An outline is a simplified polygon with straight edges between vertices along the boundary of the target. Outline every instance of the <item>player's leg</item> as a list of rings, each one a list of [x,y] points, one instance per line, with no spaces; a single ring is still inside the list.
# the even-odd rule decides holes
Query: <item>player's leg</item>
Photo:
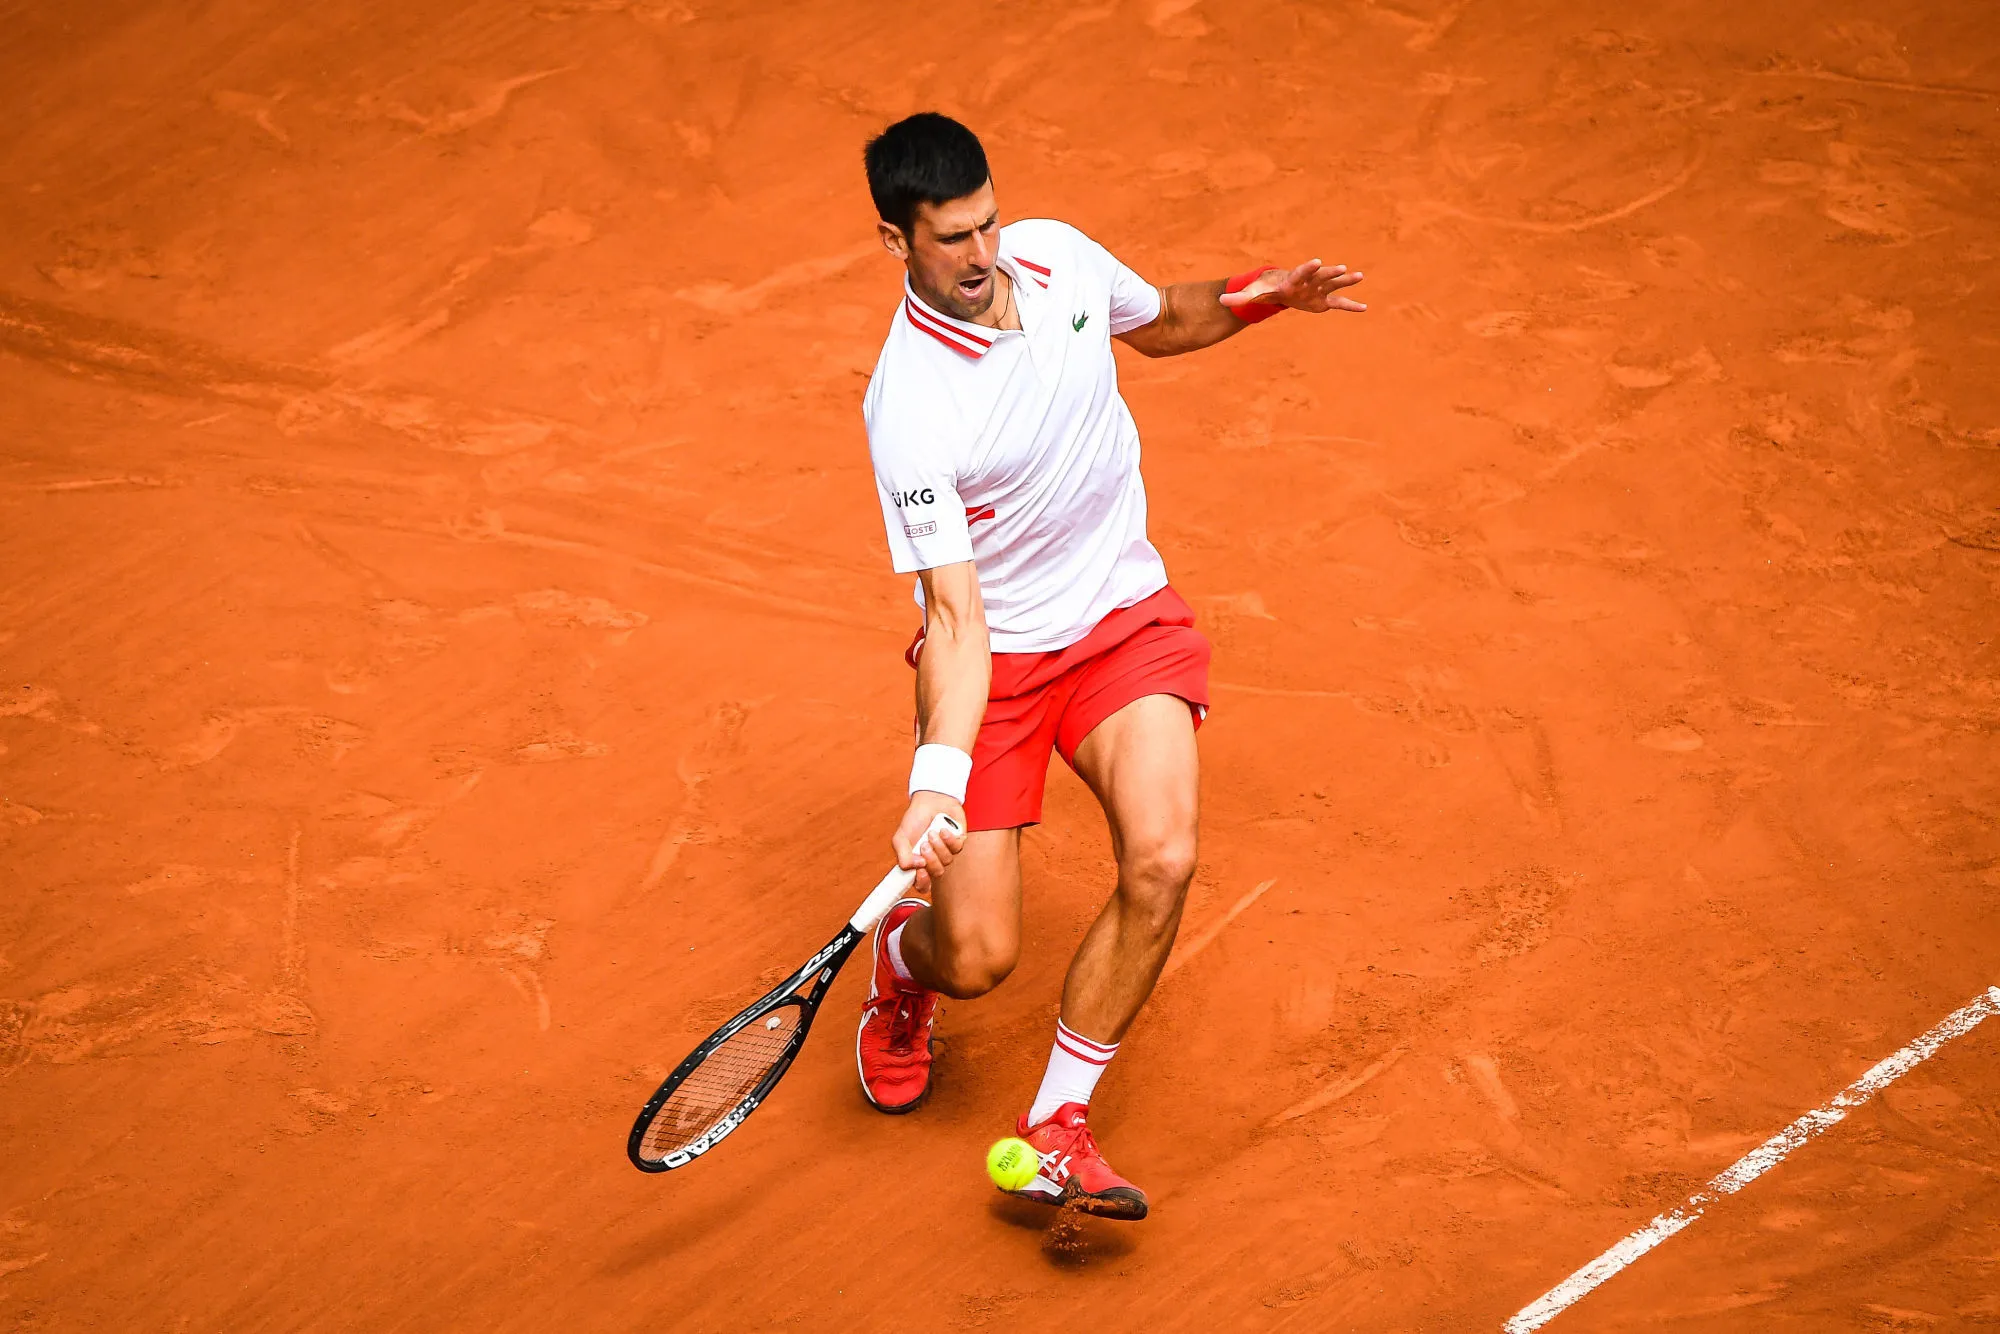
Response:
[[[1074,751],[1073,765],[1098,797],[1110,824],[1118,871],[1117,886],[1072,959],[1048,1065],[1033,1104],[1018,1129],[1043,1159],[1043,1168],[1022,1194],[1053,1203],[1068,1199],[1078,1208],[1106,1217],[1134,1220],[1147,1216],[1145,1193],[1107,1164],[1086,1123],[1090,1098],[1128,1028],[1153,988],[1171,948],[1195,864],[1198,778],[1194,723],[1188,701],[1173,695],[1150,693],[1125,704],[1091,730]]]
[[[1068,693],[1060,683],[1046,683],[1025,691],[1002,693],[1012,670],[1005,655],[995,655],[995,697],[990,698],[974,748],[973,766],[963,803],[969,832],[964,847],[934,887],[934,905],[915,910],[889,941],[899,980],[959,999],[981,996],[1007,978],[1018,960],[1021,922],[1020,828],[1039,821],[1047,770]]]
[[[893,954],[899,956],[903,973],[918,986],[963,1000],[989,992],[1010,974],[1018,961],[1021,927],[1020,829],[1016,828],[975,830],[967,834],[964,847],[936,885],[932,907],[913,912],[889,945]]]
[[[931,1036],[940,994],[963,998],[984,994],[1011,973],[1019,953],[1021,900],[1018,829],[1038,820],[1061,701],[1033,692],[990,699],[978,740],[964,804],[969,831],[966,844],[934,886],[934,904],[913,897],[894,905],[875,930],[873,977],[857,1039],[857,1063],[864,1092],[873,1105],[886,1112],[912,1111],[928,1093],[932,1061]]]
[[[1077,1035],[1097,1047],[1116,1047],[1150,994],[1175,939],[1188,886],[1197,864],[1198,756],[1193,719],[1187,702],[1173,695],[1152,694],[1129,703],[1093,730],[1075,752],[1076,769],[1102,804],[1110,827],[1118,876],[1115,891],[1080,944],[1065,981],[1062,1018]]]
[[[896,904],[876,928],[871,985],[857,1037],[856,1058],[864,1095],[879,1110],[895,1114],[915,1110],[929,1093],[932,1065],[932,1034],[940,994],[966,999],[987,992],[1013,970],[1019,951],[1021,906],[1018,828],[972,830],[964,847],[934,886],[934,903],[911,897]]]

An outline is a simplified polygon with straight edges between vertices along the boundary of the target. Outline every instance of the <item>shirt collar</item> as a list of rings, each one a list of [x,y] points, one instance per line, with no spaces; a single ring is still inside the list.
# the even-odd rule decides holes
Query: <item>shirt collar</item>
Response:
[[[1044,265],[1016,256],[1003,256],[1000,261],[1008,265],[1011,273],[1018,281],[1025,276],[1035,287],[1044,290],[1049,289],[1052,271]]]
[[[1039,326],[1042,311],[1041,292],[1049,288],[1048,271],[1040,265],[1012,255],[1003,254],[997,257],[997,263],[1007,271],[1012,283],[1012,295],[1024,335],[1032,334]]]
[[[991,348],[1001,330],[960,320],[938,311],[920,298],[906,274],[904,317],[917,329],[974,361],[982,358]],[[996,255],[996,264],[1007,271],[1025,329],[1031,317],[1029,309],[1039,304],[1032,298],[1050,287],[1051,270],[1044,265],[1011,255]],[[1021,303],[1023,293],[1031,294],[1029,302]]]
[[[906,274],[903,315],[913,327],[957,352],[974,360],[982,358],[991,347],[999,331],[990,327],[966,322],[941,313],[920,298]]]

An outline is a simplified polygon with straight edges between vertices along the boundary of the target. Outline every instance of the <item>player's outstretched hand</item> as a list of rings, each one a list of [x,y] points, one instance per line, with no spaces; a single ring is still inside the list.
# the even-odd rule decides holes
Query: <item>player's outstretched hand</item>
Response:
[[[919,844],[934,818],[941,813],[949,815],[962,830],[966,824],[962,804],[946,794],[921,790],[912,795],[906,813],[892,837],[892,844],[899,867],[916,871],[915,892],[926,893],[931,890],[933,877],[942,873],[964,846],[964,834],[941,833]]]
[[[1343,289],[1362,282],[1365,275],[1359,272],[1349,273],[1344,264],[1325,268],[1317,257],[1289,270],[1277,268],[1270,269],[1238,292],[1224,294],[1218,299],[1227,308],[1258,302],[1279,305],[1311,313],[1325,313],[1331,311],[1363,312],[1367,306],[1340,294]]]

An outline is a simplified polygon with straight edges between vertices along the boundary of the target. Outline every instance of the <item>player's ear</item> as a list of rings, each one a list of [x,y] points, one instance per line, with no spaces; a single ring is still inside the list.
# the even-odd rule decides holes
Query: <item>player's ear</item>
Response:
[[[907,263],[910,257],[910,250],[906,236],[901,229],[886,221],[878,220],[878,235],[885,249],[898,261]]]

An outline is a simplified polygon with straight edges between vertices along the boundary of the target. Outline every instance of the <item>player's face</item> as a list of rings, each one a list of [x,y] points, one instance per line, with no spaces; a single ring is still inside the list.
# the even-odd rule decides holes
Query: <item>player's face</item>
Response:
[[[971,321],[986,313],[993,303],[997,289],[995,270],[1000,224],[991,180],[972,194],[937,205],[920,204],[902,253],[918,294],[937,309],[956,318]]]

